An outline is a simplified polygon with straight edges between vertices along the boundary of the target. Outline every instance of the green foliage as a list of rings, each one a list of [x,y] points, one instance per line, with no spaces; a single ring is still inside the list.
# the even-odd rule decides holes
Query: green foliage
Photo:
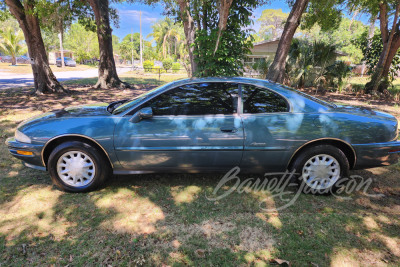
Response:
[[[166,71],[167,70],[171,69],[173,62],[174,61],[170,58],[168,58],[162,61],[163,67]]]
[[[309,3],[307,11],[302,18],[302,28],[310,28],[316,24],[318,24],[324,32],[325,31],[335,29],[339,26],[342,16],[341,8],[340,4],[344,2],[344,0],[326,0],[322,1],[318,0],[313,0]]]
[[[116,54],[120,55],[120,41],[118,36],[114,35],[112,35],[112,40],[113,52]]]
[[[261,74],[262,78],[265,78],[268,72],[269,68],[272,63],[272,60],[270,60],[262,59],[258,61],[251,66],[254,70],[256,70]]]
[[[380,31],[376,31],[373,37],[369,41],[367,30],[360,37],[357,41],[357,45],[359,46],[362,51],[364,56],[363,58],[368,68],[368,74],[372,74],[375,68],[378,64],[379,59],[383,49],[383,46]],[[393,81],[397,73],[400,69],[400,50],[394,57],[392,61],[390,69],[388,75],[388,77],[383,77],[390,80],[388,81]]]
[[[90,59],[99,57],[99,47],[98,43],[97,34],[91,31],[87,31],[85,27],[78,23],[74,23],[67,32],[64,37],[64,48],[73,51],[77,61],[80,62]]]
[[[46,52],[48,52],[54,50],[54,49],[58,49],[59,45],[59,38],[57,33],[52,30],[48,28],[45,28],[41,29],[42,38],[44,43]]]
[[[9,12],[5,7],[5,3],[0,3],[0,22],[5,21],[11,18],[11,14]]]
[[[15,60],[17,56],[25,54],[27,52],[27,48],[23,41],[24,41],[24,36],[21,29],[20,31],[18,28],[17,32],[13,27],[9,27],[2,30],[0,30],[0,51],[12,57],[12,64],[15,65],[16,61]]]
[[[288,13],[284,13],[281,9],[267,9],[262,11],[262,13],[260,17],[257,21],[261,23],[260,28],[258,34],[262,40],[276,39],[277,38],[282,34],[285,22],[288,16]]]
[[[140,33],[136,33],[132,34],[129,34],[124,37],[121,43],[119,43],[119,52],[122,59],[127,60],[132,60],[132,51],[133,53],[133,58],[135,59],[139,59],[140,57]]]
[[[174,73],[177,73],[181,68],[181,64],[177,62],[174,62],[172,65],[172,69]]]
[[[145,71],[146,72],[150,72],[153,67],[154,69],[154,62],[149,60],[147,60],[143,62],[143,67]]]
[[[369,28],[359,21],[352,21],[347,18],[343,18],[337,28],[326,31],[323,31],[319,25],[314,25],[312,28],[300,31],[302,35],[301,39],[313,42],[322,42],[326,44],[331,44],[335,45],[338,50],[347,54],[346,59],[347,61],[351,61],[352,63],[357,64],[361,63],[363,56],[362,50],[355,44],[354,40],[360,38],[362,34]]]
[[[348,79],[351,73],[352,69],[352,67],[351,67],[344,62],[342,61],[337,61],[332,65],[327,67],[326,72],[326,76],[329,83],[335,87],[336,87],[340,94],[348,82]]]
[[[335,61],[336,57],[335,51],[336,47],[333,45],[326,44],[322,42],[316,42],[310,43],[304,40],[294,39],[289,52],[289,58],[286,65],[286,73],[288,81],[291,85],[296,87],[313,86],[319,87],[332,85],[337,87],[343,86],[342,81],[350,74],[351,68],[347,68],[345,63]]]
[[[218,23],[219,19],[217,6],[215,1],[204,2],[203,9],[207,9],[207,20],[202,23],[208,27],[196,31],[195,48],[195,59],[198,64],[198,69],[194,76],[236,76],[241,75],[243,67],[243,63],[245,56],[249,53],[252,46],[252,42],[251,31],[248,27],[252,24],[251,15],[254,9],[260,2],[253,0],[248,0],[244,1],[233,1],[228,18],[226,29],[222,33],[218,48],[215,52],[216,43],[218,36]]]
[[[187,53],[185,42],[185,37],[184,33],[183,28],[180,22],[174,22],[171,18],[166,17],[155,22],[152,26],[152,33],[149,34],[148,37],[152,37],[156,44],[156,48],[157,58],[160,59],[170,56],[177,58],[183,59]]]
[[[152,72],[157,74],[162,73],[166,73],[166,70],[160,66],[154,66],[153,70],[152,71]]]

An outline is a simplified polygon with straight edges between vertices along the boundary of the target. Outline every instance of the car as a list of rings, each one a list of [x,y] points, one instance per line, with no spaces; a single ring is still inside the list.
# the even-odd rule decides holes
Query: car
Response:
[[[202,172],[227,172],[237,165],[243,173],[257,173],[295,171],[303,188],[316,192],[335,190],[342,179],[347,178],[351,169],[360,169],[393,164],[397,162],[400,151],[400,144],[398,140],[398,120],[391,115],[366,108],[333,105],[291,88],[265,80],[246,78],[196,78],[175,81],[158,87],[130,100],[121,100],[110,103],[91,104],[64,108],[39,115],[23,122],[18,126],[14,136],[6,140],[10,153],[29,167],[49,172],[54,183],[63,190],[71,192],[81,192],[93,190],[98,187],[111,175],[177,172],[197,173]]]
[[[29,57],[25,56],[21,56],[16,58],[17,62],[17,63],[22,64],[31,64],[31,59]]]
[[[67,66],[72,67],[76,67],[76,63],[72,58],[68,57],[64,57],[64,65]],[[56,63],[57,67],[61,67],[62,62],[61,61],[61,57],[60,57],[56,59]]]

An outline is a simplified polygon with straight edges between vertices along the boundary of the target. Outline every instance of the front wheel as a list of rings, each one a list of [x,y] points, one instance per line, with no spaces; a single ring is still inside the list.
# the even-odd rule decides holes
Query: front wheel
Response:
[[[50,155],[48,162],[48,167],[50,175],[55,185],[61,189],[68,192],[85,192],[90,191],[100,186],[108,176],[110,172],[109,164],[102,154],[97,149],[86,143],[78,141],[70,141],[61,144],[54,149]]]
[[[299,181],[299,185],[304,193],[319,194],[327,194],[336,192],[339,188],[340,181],[344,178],[348,177],[349,171],[349,163],[345,154],[339,149],[330,145],[318,145],[309,148],[302,152],[295,160],[292,167],[298,175]]]

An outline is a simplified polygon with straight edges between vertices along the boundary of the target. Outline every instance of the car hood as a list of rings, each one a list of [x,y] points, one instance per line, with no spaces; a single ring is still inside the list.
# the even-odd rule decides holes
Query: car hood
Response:
[[[374,110],[370,108],[364,107],[346,106],[342,106],[338,105],[335,109],[336,110],[334,111],[347,113],[355,115],[366,116],[373,117],[395,121],[397,122],[397,120],[393,115],[383,112]]]
[[[21,123],[18,127],[19,129],[21,126],[28,127],[31,125],[54,119],[61,118],[70,118],[102,116],[109,116],[113,115],[107,111],[107,106],[110,104],[104,103],[98,103],[94,104],[90,104],[86,105],[74,106],[45,113],[31,118]]]

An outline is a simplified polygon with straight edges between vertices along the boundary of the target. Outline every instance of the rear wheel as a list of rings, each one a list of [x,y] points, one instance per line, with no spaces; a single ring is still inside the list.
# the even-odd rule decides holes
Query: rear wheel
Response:
[[[319,194],[335,193],[339,188],[340,181],[344,178],[348,177],[349,171],[349,163],[345,154],[339,149],[330,145],[318,145],[309,148],[302,152],[295,160],[292,166],[292,170],[294,169],[296,173],[298,173],[299,184],[304,193]]]
[[[72,192],[87,192],[99,187],[110,174],[110,167],[108,162],[102,154],[97,149],[86,143],[78,141],[70,141],[61,144],[55,148],[49,156],[48,165],[49,172],[53,181],[56,186],[65,191]]]

